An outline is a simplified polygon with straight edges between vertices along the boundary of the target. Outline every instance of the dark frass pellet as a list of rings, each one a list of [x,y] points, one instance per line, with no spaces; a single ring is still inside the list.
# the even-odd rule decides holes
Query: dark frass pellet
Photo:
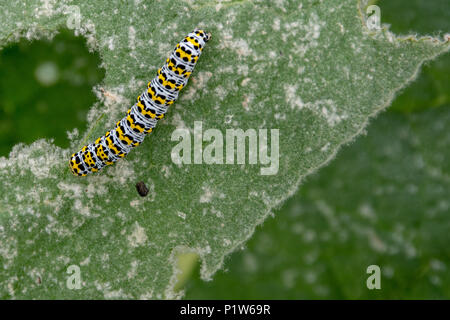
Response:
[[[137,193],[138,192],[140,196],[144,197],[148,195],[149,190],[143,181],[141,181],[136,184]]]

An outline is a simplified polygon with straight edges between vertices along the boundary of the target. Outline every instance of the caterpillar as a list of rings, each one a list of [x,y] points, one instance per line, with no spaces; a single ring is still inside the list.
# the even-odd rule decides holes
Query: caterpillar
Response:
[[[163,118],[169,107],[177,100],[180,90],[186,85],[191,74],[205,45],[211,38],[210,33],[196,28],[180,42],[176,46],[163,66],[157,70],[156,76],[148,83],[147,88],[137,99],[136,103],[128,110],[126,115],[116,123],[116,126],[94,142],[85,146],[79,151],[70,157],[69,166],[72,173],[77,176],[85,176],[90,173],[97,172],[106,166],[111,165],[128,154],[132,148],[136,147],[142,143],[146,135],[154,129],[158,121]]]

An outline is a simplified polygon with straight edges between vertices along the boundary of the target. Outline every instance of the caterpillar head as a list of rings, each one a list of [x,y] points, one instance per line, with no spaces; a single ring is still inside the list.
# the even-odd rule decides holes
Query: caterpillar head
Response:
[[[205,43],[209,41],[212,38],[211,33],[210,33],[204,30],[200,29],[195,29],[194,32],[197,36],[201,37]]]

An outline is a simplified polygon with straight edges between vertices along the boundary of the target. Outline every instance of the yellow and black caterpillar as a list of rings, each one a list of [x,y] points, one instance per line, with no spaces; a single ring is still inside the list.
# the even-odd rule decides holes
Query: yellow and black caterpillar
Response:
[[[202,30],[196,29],[185,37],[175,48],[162,68],[158,69],[156,77],[148,83],[147,89],[137,98],[137,102],[127,112],[126,116],[116,123],[116,127],[108,132],[93,143],[83,147],[80,151],[72,155],[69,164],[72,174],[79,176],[85,176],[92,172],[96,172],[124,157],[135,147],[142,143],[146,134],[150,133],[156,125],[158,120],[163,118],[169,106],[175,102],[180,91],[186,84],[206,43],[210,38],[210,34]]]

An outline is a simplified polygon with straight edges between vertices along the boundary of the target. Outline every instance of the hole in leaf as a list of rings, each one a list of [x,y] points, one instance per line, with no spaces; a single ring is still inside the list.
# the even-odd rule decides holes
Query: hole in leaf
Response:
[[[174,287],[175,292],[182,290],[188,281],[190,280],[199,261],[199,255],[194,252],[184,252],[177,255],[177,266],[180,272],[177,277],[177,281]]]
[[[90,53],[83,37],[75,36],[72,31],[64,29],[51,40],[28,41],[24,40],[4,48],[0,53],[0,156],[7,156],[14,145],[20,142],[29,144],[40,138],[53,138],[56,145],[64,148],[69,146],[69,142],[66,132],[83,126],[90,106],[97,100],[91,89],[104,78],[104,69],[99,68],[101,61],[98,53]]]

